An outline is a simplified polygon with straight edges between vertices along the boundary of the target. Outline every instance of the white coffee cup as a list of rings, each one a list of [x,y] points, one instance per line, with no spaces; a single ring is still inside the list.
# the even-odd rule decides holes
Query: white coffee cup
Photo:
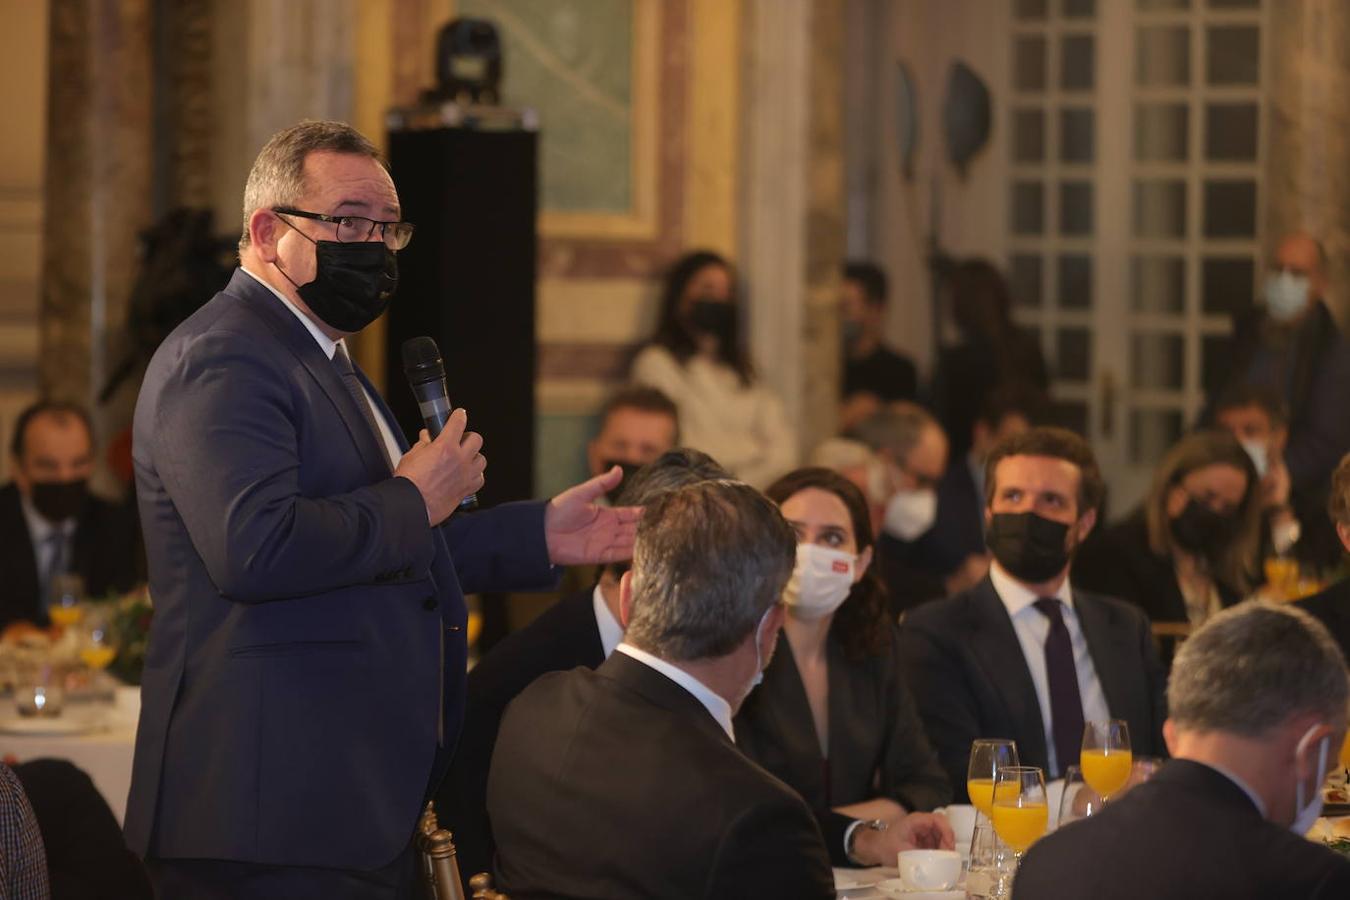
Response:
[[[957,844],[967,844],[971,842],[976,820],[977,812],[976,807],[969,805],[950,805],[936,811],[945,815],[954,833],[954,839]]]
[[[931,850],[915,849],[898,853],[898,866],[901,879],[908,890],[919,891],[938,891],[952,889],[959,880],[962,868],[962,857],[954,850]]]

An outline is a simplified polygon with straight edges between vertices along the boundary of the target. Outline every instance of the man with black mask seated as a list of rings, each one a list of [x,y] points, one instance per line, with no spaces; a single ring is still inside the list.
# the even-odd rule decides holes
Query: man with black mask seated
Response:
[[[0,585],[0,627],[20,619],[47,626],[51,583],[56,575],[76,574],[82,578],[87,596],[98,598],[115,591],[127,591],[144,578],[144,559],[139,527],[127,509],[92,495],[87,484],[93,468],[93,440],[88,414],[77,405],[43,400],[26,408],[17,419],[11,445],[12,482],[0,489]]]
[[[902,659],[927,732],[958,795],[964,793],[971,741],[978,738],[1015,739],[1022,764],[1044,768],[1047,778],[1059,777],[1077,760],[1086,720],[1125,719],[1136,755],[1163,755],[1164,677],[1144,614],[1124,602],[1072,589],[1068,578],[1072,556],[1094,526],[1105,487],[1091,450],[1082,438],[1062,429],[1042,427],[1005,439],[993,448],[986,462],[987,542],[993,558],[989,575],[972,589],[910,610],[902,623]]]
[[[598,431],[587,447],[587,461],[590,476],[603,474],[617,465],[624,471],[623,481],[606,495],[612,503],[636,471],[677,445],[679,437],[678,413],[673,401],[659,389],[642,386],[629,386],[619,390],[608,399],[600,413]]]

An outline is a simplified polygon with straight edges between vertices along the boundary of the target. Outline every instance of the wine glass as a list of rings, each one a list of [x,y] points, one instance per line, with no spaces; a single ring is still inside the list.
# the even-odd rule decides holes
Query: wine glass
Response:
[[[1133,759],[1127,722],[1117,719],[1086,722],[1080,755],[1081,770],[1086,783],[1103,797],[1103,802],[1109,802],[1110,797],[1125,787],[1131,776]]]
[[[112,662],[116,655],[116,648],[112,639],[109,615],[107,609],[95,608],[88,608],[81,623],[79,655],[82,662],[91,669],[100,670],[104,669]]]
[[[1000,768],[1020,764],[1015,742],[1005,739],[976,739],[972,744],[968,765],[967,788],[971,804],[986,817],[990,816],[995,778]]]
[[[1092,816],[1101,810],[1104,800],[1085,780],[1080,766],[1072,765],[1066,770],[1060,802],[1056,827],[1061,827],[1068,823]]]
[[[48,607],[49,617],[54,624],[64,627],[68,627],[79,624],[84,612],[84,589],[83,580],[79,575],[66,573],[52,576],[48,589],[49,602]]]
[[[991,820],[997,835],[1014,851],[1015,863],[1019,865],[1026,850],[1045,833],[1048,823],[1048,804],[1043,770],[1038,767],[1008,766],[999,769],[995,781]]]

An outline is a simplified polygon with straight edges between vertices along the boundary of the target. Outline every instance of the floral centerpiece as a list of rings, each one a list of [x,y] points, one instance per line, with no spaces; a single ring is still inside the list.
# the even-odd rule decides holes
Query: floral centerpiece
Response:
[[[111,609],[110,630],[116,654],[108,669],[109,673],[128,685],[140,685],[150,625],[153,614],[153,607],[148,587],[144,585],[109,601]]]

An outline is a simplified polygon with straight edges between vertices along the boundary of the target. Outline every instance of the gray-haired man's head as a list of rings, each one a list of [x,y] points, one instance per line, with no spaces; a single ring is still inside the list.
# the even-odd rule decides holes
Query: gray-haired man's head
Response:
[[[737,481],[706,481],[658,494],[647,502],[636,535],[631,587],[632,597],[625,641],[669,661],[686,662],[727,656],[753,634],[768,610],[778,602],[795,563],[796,538],[775,504],[750,487]]]
[[[1168,689],[1169,716],[1178,729],[1195,732],[1225,732],[1250,738],[1260,738],[1295,716],[1311,714],[1333,726],[1344,727],[1350,695],[1350,684],[1341,650],[1323,625],[1309,614],[1290,607],[1248,602],[1217,614],[1183,644],[1174,662]]]

